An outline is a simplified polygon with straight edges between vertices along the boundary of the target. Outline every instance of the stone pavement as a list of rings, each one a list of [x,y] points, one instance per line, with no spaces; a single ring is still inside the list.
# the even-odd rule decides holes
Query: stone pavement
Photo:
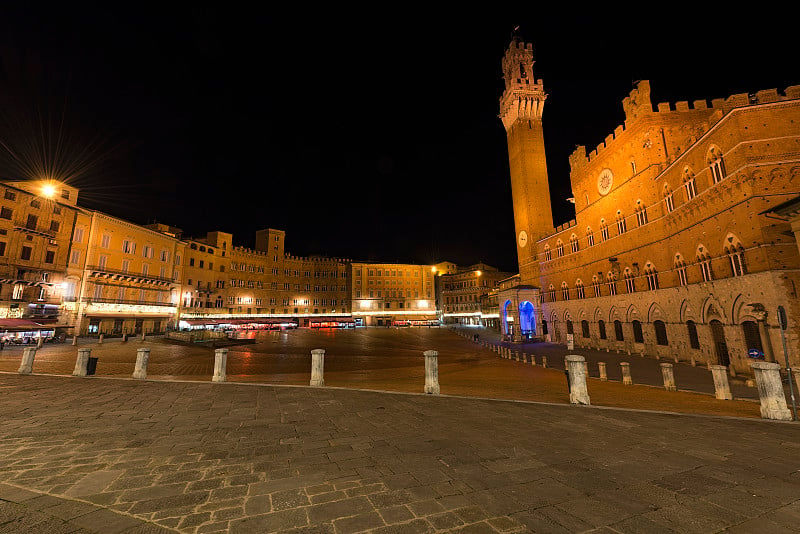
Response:
[[[0,532],[52,533],[85,532],[124,533],[166,532],[560,532],[796,532],[800,514],[800,431],[797,424],[746,418],[715,417],[530,402],[368,391],[342,388],[183,381],[136,381],[125,378],[0,374]]]

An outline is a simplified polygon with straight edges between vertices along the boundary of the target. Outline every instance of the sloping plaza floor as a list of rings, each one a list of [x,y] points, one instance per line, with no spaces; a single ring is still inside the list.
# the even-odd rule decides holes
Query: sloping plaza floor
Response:
[[[268,336],[256,345],[229,347],[228,383],[210,383],[214,354],[153,340],[90,344],[99,361],[96,377],[70,377],[77,347],[48,344],[37,353],[33,376],[17,375],[21,351],[7,348],[0,356],[1,429],[0,434],[0,532],[361,532],[796,532],[800,513],[800,436],[797,423],[760,420],[758,403],[750,400],[719,401],[706,392],[669,392],[654,385],[626,385],[589,379],[590,407],[569,406],[564,371],[507,360],[444,329],[366,330],[355,332],[296,331]],[[441,396],[424,395],[423,349],[439,350]],[[310,348],[326,348],[325,387],[309,388]],[[130,380],[136,349],[144,345],[152,349],[147,381]],[[657,361],[631,360],[634,382],[654,374]],[[686,383],[703,385],[702,369],[686,365]],[[538,346],[530,350],[557,354],[557,346]]]

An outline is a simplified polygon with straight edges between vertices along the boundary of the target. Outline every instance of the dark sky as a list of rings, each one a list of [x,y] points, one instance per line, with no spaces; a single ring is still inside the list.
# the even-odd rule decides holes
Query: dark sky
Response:
[[[0,178],[16,179],[49,173],[81,189],[81,204],[140,223],[161,222],[183,228],[186,235],[201,236],[212,229],[232,232],[236,243],[252,247],[255,230],[270,227],[287,231],[287,251],[375,261],[485,263],[516,272],[515,244],[505,134],[497,115],[502,86],[500,62],[515,25],[524,39],[534,44],[535,77],[543,78],[548,97],[543,121],[556,225],[571,219],[568,156],[579,143],[592,149],[624,121],[621,103],[637,79],[650,79],[654,102],[720,98],[731,94],[800,84],[796,46],[790,44],[790,18],[777,13],[723,17],[693,5],[693,22],[638,13],[545,12],[537,6],[503,17],[476,11],[442,15],[424,11],[377,12],[316,11],[309,5],[277,12],[237,8],[82,9],[71,4],[61,8],[0,10]]]

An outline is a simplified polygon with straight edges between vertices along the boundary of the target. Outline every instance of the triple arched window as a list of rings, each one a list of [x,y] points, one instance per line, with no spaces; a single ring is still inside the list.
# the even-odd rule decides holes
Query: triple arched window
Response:
[[[725,254],[728,256],[730,263],[732,276],[743,276],[747,272],[744,254],[744,248],[736,237],[731,235],[727,237],[724,249]]]
[[[726,176],[724,162],[721,151],[716,147],[711,147],[707,156],[707,162],[709,166],[712,178],[712,184],[716,184],[723,180]]]
[[[697,250],[697,254],[696,258],[702,274],[703,281],[709,281],[713,280],[713,275],[711,263],[711,256],[704,246],[700,245]]]
[[[695,197],[697,193],[696,189],[695,176],[694,172],[687,166],[683,171],[683,185],[686,193],[687,201],[691,200]]]

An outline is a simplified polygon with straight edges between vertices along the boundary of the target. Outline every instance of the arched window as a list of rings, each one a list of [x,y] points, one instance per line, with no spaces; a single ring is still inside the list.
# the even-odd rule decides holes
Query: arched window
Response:
[[[550,244],[545,244],[544,248],[545,260],[546,261],[550,261],[552,258],[551,253],[551,249],[549,245]]]
[[[600,287],[601,283],[600,278],[596,275],[595,274],[592,278],[592,286],[594,291],[594,295],[595,297],[599,297],[601,296],[601,292]]]
[[[616,278],[613,272],[609,271],[606,276],[606,282],[609,289],[609,294],[613,296],[617,294],[616,282]]]
[[[627,292],[632,293],[636,291],[635,284],[635,277],[632,271],[627,267],[623,273],[623,278],[625,282]]]
[[[581,323],[582,333],[582,337],[584,338],[588,338],[590,337],[590,333],[589,324],[587,320],[582,320]]]
[[[723,180],[726,176],[723,158],[720,150],[716,147],[711,147],[707,156],[707,162],[710,168],[712,179],[712,183],[716,184]]]
[[[615,337],[617,341],[624,341],[624,338],[622,325],[620,321],[615,319],[614,323]]]
[[[555,288],[551,283],[548,290],[549,298],[550,302],[556,302],[556,292]]]
[[[619,235],[624,234],[627,230],[625,218],[621,212],[621,210],[618,210],[616,216],[616,222]]]
[[[731,270],[732,276],[743,276],[747,272],[744,254],[744,248],[735,236],[729,235],[726,240],[724,251],[730,261]]]
[[[664,322],[660,320],[654,321],[654,326],[656,337],[656,341],[658,345],[667,346],[668,342],[666,327]]]
[[[692,200],[696,195],[695,174],[688,166],[683,169],[683,183],[687,198],[687,201]]]
[[[572,253],[575,253],[579,251],[579,242],[578,237],[577,235],[573,233],[570,238],[570,242],[571,250]]]
[[[674,268],[678,276],[679,284],[682,286],[688,286],[688,281],[685,262],[680,254],[676,254],[674,264]]]
[[[658,274],[653,265],[648,262],[645,266],[644,272],[647,281],[648,289],[653,290],[659,289]]]
[[[702,276],[704,281],[709,281],[713,280],[713,274],[711,266],[711,262],[712,258],[704,246],[698,246],[697,255],[697,262],[700,267]]]
[[[634,336],[634,342],[638,343],[642,343],[644,342],[642,329],[641,322],[637,320],[632,320],[632,324]]]
[[[694,349],[700,349],[699,339],[696,325],[694,321],[688,320],[686,324],[690,343],[690,347]]]
[[[576,297],[579,299],[584,299],[585,297],[585,288],[583,283],[582,280],[578,279],[575,283],[576,291]]]
[[[638,226],[642,226],[647,224],[648,220],[646,206],[639,199],[636,204],[635,210]]]
[[[569,288],[566,282],[562,282],[561,287],[562,294],[563,298],[565,301],[569,300]]]
[[[574,334],[573,324],[571,320],[567,320],[566,322],[567,332],[569,334]]]
[[[609,239],[609,234],[608,227],[606,223],[605,219],[601,219],[600,223],[601,241],[605,241]]]
[[[590,247],[594,245],[594,241],[593,232],[591,228],[592,227],[587,227],[586,234],[587,242],[587,246]]]
[[[674,209],[674,202],[673,193],[671,189],[668,184],[665,183],[663,193],[665,208],[667,213],[671,213]]]
[[[556,244],[557,256],[561,258],[564,254],[564,249],[563,242],[559,239]]]
[[[605,324],[604,320],[599,320],[598,323],[599,337],[604,340],[607,339]]]

